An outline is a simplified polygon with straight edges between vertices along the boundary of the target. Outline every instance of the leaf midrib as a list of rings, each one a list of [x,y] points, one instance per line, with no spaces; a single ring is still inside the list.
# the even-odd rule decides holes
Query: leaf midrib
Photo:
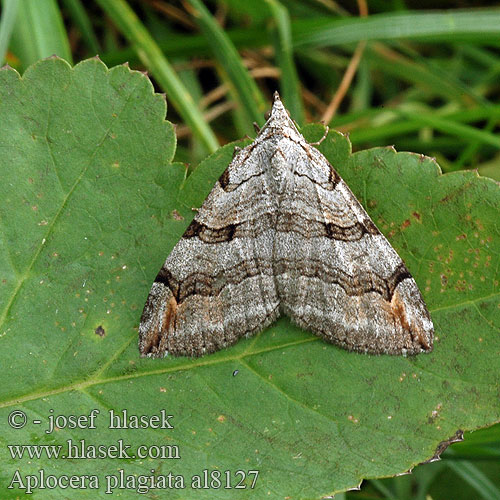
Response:
[[[0,402],[0,408],[3,408],[33,400],[74,390],[82,390],[94,385],[110,383],[147,376],[159,375],[172,372],[188,370],[202,366],[207,366],[232,361],[237,361],[249,356],[286,348],[306,343],[320,341],[319,337],[312,337],[288,343],[270,347],[246,353],[214,359],[200,358],[199,362],[194,362],[188,365],[184,365],[164,368],[138,373],[134,373],[99,379],[94,376],[82,382],[72,384],[44,392],[38,392],[34,393],[8,401]],[[127,344],[127,346],[135,339],[134,335]],[[95,373],[101,373],[101,370]]]

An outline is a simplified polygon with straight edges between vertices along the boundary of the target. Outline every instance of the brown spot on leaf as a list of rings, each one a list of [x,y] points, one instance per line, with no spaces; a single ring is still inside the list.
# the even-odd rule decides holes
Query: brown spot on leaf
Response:
[[[421,222],[421,214],[415,211],[412,213],[413,219],[414,217],[416,221]]]
[[[172,218],[175,220],[180,221],[184,220],[184,218],[178,211],[174,209],[171,213]]]
[[[403,230],[410,226],[411,224],[411,223],[410,219],[406,219],[401,225],[401,230]]]
[[[106,334],[105,330],[102,325],[100,325],[95,329],[94,333],[99,336],[102,337],[104,337]]]

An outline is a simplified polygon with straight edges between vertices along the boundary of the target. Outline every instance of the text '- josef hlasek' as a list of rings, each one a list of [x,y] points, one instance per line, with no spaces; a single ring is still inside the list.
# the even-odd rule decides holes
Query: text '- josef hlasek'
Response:
[[[107,428],[112,429],[172,429],[174,428],[170,421],[173,419],[173,415],[168,415],[165,409],[160,410],[159,415],[136,415],[131,413],[126,409],[119,411],[111,409],[107,412],[109,416]],[[47,420],[48,427],[44,430],[46,434],[51,434],[55,429],[59,430],[64,429],[97,429],[97,419],[101,413],[99,409],[93,409],[89,414],[77,415],[54,414],[54,410],[50,408]],[[10,427],[18,429],[24,427],[28,422],[26,414],[22,411],[17,410],[11,412],[8,418]],[[43,424],[42,420],[35,419],[30,422],[37,425]]]
[[[67,469],[72,473],[61,473],[65,466],[51,467],[51,461],[58,460],[120,459],[131,460],[181,460],[181,454],[178,444],[145,444],[132,446],[123,439],[106,439],[106,444],[96,444],[87,439],[77,439],[72,437],[59,444],[7,444],[11,461],[19,461],[23,464],[12,473],[10,481],[6,486],[9,490],[23,490],[27,495],[43,489],[103,489],[108,495],[121,490],[132,490],[138,493],[146,493],[153,490],[178,489],[188,488],[197,489],[239,489],[254,488],[259,472],[255,470],[215,470],[203,469],[198,473],[187,476],[171,471],[163,471],[159,474],[153,469],[146,469],[144,474],[137,474],[137,468],[131,474],[121,468],[109,467],[110,474],[105,474],[106,466],[100,465],[95,474],[73,474],[75,468]],[[163,409],[153,415],[136,415],[125,409],[120,411],[111,409],[106,413],[94,408],[89,414],[73,415],[57,414],[51,409],[45,421],[30,418],[23,410],[13,410],[8,417],[8,425],[14,429],[20,429],[32,424],[36,426],[43,424],[43,435],[56,436],[59,431],[80,429],[85,430],[99,428],[100,420],[107,419],[107,428],[111,430],[174,430],[173,417]],[[40,460],[45,467],[34,466],[34,460]]]

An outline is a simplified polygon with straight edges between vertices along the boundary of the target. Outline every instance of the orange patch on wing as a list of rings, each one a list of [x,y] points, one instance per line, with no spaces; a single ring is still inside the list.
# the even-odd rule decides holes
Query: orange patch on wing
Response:
[[[396,291],[393,296],[391,301],[392,313],[395,318],[402,326],[405,331],[410,331],[410,326],[407,320],[406,315],[405,308],[403,303],[400,299],[399,293]]]
[[[175,322],[175,318],[177,314],[177,309],[178,303],[173,295],[168,302],[167,306],[165,310],[162,324],[163,326],[162,331],[168,331],[173,329]]]
[[[416,337],[418,339],[418,343],[426,350],[430,350],[430,346],[426,339],[426,337],[418,326],[411,327],[408,321],[404,304],[401,300],[398,292],[396,291],[393,296],[391,303],[392,313],[394,317],[402,326],[404,330],[410,333],[412,337]]]

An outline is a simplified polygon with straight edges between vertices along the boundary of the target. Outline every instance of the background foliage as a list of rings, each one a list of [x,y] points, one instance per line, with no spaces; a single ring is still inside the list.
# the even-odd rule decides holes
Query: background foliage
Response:
[[[132,67],[149,71],[157,90],[167,93],[169,121],[178,124],[176,160],[189,163],[191,169],[218,146],[253,133],[252,122],[262,123],[271,93],[278,87],[289,110],[299,124],[323,120],[335,129],[349,133],[355,150],[394,143],[397,150],[409,150],[435,157],[445,173],[462,169],[477,169],[480,174],[500,180],[498,123],[500,114],[498,76],[500,65],[498,42],[500,31],[500,10],[485,5],[483,10],[460,3],[460,11],[448,2],[442,5],[447,11],[422,11],[422,2],[335,2],[327,0],[289,1],[266,0],[214,2],[187,0],[183,2],[104,0],[84,3],[80,0],[3,0],[0,28],[0,57],[21,72],[36,60],[55,54],[75,63],[96,54],[110,67],[128,60]],[[347,493],[346,497],[395,498],[472,498],[500,498],[500,430],[497,426],[471,434],[445,452],[443,461],[416,469],[411,476],[368,481],[360,493]],[[439,8],[435,1],[428,8]]]

